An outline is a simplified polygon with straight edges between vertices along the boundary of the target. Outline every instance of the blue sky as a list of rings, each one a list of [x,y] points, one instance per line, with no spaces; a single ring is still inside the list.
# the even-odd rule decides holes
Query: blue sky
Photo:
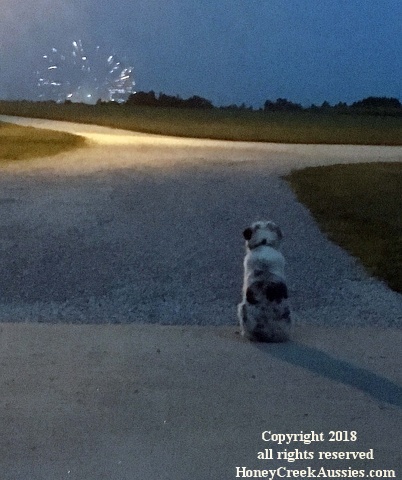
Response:
[[[137,90],[149,90],[187,97],[196,94],[211,99],[215,105],[244,104],[260,107],[266,100],[281,97],[306,105],[328,101],[332,104],[341,101],[350,103],[368,96],[385,96],[402,98],[402,0],[141,0],[29,0],[0,0],[0,98],[37,98],[38,92],[33,74],[42,56],[54,47],[66,51],[74,40],[82,39],[89,53],[95,44],[112,53],[116,53],[133,67]]]

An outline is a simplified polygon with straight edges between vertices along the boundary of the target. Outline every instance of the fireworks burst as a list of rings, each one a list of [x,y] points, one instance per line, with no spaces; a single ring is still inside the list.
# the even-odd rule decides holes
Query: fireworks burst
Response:
[[[58,102],[69,101],[94,104],[99,100],[104,101],[114,101],[120,103],[124,102],[134,90],[133,67],[127,67],[114,55],[103,55],[98,45],[93,53],[86,53],[80,40],[72,42],[72,50],[65,54],[53,47],[50,53],[42,56],[40,68],[36,72],[40,100],[54,100]]]

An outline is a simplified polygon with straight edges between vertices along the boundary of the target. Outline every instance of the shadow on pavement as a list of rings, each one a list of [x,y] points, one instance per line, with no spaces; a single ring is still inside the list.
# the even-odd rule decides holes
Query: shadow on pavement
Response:
[[[278,359],[303,368],[337,382],[341,382],[368,394],[377,400],[383,402],[402,408],[402,387],[397,384],[366,369],[354,365],[346,361],[335,358],[320,350],[301,344],[290,342],[285,344],[256,345],[258,349]]]

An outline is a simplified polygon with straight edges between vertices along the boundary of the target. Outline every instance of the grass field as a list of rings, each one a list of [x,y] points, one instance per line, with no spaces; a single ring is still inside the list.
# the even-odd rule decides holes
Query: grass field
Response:
[[[60,132],[19,126],[0,122],[0,162],[4,162],[27,159],[37,157],[51,156],[61,152],[73,149],[84,145],[85,141],[82,137]]]
[[[292,113],[237,110],[237,111],[214,109],[210,110],[143,107],[131,107],[109,103],[101,105],[67,104],[22,102],[8,102],[0,101],[0,113],[4,114],[88,123],[149,133],[188,137],[220,139],[240,141],[274,142],[283,143],[392,145],[402,145],[402,117],[341,114],[315,114],[307,112]]]
[[[402,293],[402,163],[389,163],[341,165],[309,168],[293,172],[285,178],[290,184],[301,202],[305,204],[330,238],[361,260],[370,273],[386,281],[393,290]]]

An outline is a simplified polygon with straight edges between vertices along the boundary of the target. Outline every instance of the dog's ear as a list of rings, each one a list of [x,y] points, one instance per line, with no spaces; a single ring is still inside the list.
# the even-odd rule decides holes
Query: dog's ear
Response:
[[[252,230],[249,226],[248,228],[246,228],[243,232],[243,236],[245,239],[245,240],[249,241],[251,239],[253,231]]]
[[[283,233],[280,227],[273,222],[268,222],[267,225],[270,230],[276,233],[278,240],[282,240],[283,238]]]
[[[277,233],[279,241],[280,240],[284,239],[283,238],[283,233],[280,227],[278,226],[276,226],[276,229],[275,229]]]

